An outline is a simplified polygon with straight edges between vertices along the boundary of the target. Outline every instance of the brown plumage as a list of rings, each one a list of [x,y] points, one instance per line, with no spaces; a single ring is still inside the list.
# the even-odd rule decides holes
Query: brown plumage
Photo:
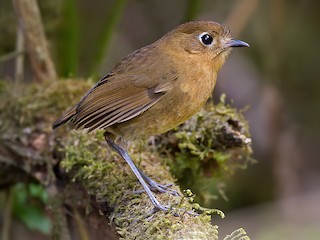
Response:
[[[77,128],[87,129],[91,131],[95,129],[104,129],[108,136],[107,141],[117,152],[117,144],[125,148],[130,141],[143,136],[160,134],[169,130],[182,123],[200,110],[211,95],[215,85],[218,72],[224,63],[232,47],[250,46],[246,43],[238,40],[232,40],[229,29],[217,23],[208,21],[196,21],[181,25],[165,35],[157,41],[130,54],[114,67],[109,74],[103,78],[82,98],[80,102],[67,111],[53,124],[53,129],[69,121]],[[109,137],[115,140],[115,144]]]

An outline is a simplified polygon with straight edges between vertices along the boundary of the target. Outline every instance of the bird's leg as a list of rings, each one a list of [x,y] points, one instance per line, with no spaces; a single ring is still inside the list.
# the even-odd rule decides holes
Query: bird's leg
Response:
[[[157,191],[163,193],[168,193],[175,196],[179,196],[179,193],[175,190],[170,188],[171,185],[172,187],[172,184],[168,184],[166,185],[160,184],[156,182],[146,175],[143,171],[138,168],[137,168],[141,175],[145,181],[146,182],[147,182],[150,187],[152,191]],[[135,191],[138,193],[139,193],[139,191]]]
[[[129,155],[127,151],[122,148],[118,145],[110,138],[105,133],[105,138],[109,146],[119,154],[128,164],[135,175],[136,176],[143,187],[148,196],[155,208],[159,210],[167,211],[171,208],[162,205],[155,197],[150,189],[148,185],[145,181],[139,170],[135,165]]]

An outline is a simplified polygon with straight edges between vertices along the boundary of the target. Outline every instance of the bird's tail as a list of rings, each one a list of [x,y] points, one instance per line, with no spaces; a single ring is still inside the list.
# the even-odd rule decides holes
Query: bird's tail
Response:
[[[70,120],[76,113],[77,105],[74,106],[65,112],[52,124],[52,128],[55,129],[59,127]]]

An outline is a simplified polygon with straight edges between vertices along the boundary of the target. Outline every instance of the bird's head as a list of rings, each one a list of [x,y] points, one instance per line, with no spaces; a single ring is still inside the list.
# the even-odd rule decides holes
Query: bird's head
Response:
[[[249,47],[249,44],[243,41],[233,39],[230,31],[227,27],[215,22],[209,21],[193,21],[181,25],[176,28],[167,34],[162,38],[162,42],[164,42],[168,49],[170,49],[177,54],[183,54],[195,59],[201,59],[204,61],[208,61],[216,65],[217,70],[219,70],[225,61],[232,48],[237,47]]]

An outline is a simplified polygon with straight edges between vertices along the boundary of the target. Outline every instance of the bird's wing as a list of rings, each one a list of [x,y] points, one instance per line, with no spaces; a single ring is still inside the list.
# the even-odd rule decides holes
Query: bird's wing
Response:
[[[112,125],[129,120],[141,114],[159,101],[164,94],[172,89],[176,77],[172,75],[172,79],[167,79],[163,77],[159,77],[159,80],[155,79],[151,79],[148,75],[141,73],[131,73],[129,74],[116,74],[108,76],[100,80],[88,93],[80,102],[76,110],[76,113],[72,121],[76,128],[84,128],[90,131],[97,129],[103,129]]]

